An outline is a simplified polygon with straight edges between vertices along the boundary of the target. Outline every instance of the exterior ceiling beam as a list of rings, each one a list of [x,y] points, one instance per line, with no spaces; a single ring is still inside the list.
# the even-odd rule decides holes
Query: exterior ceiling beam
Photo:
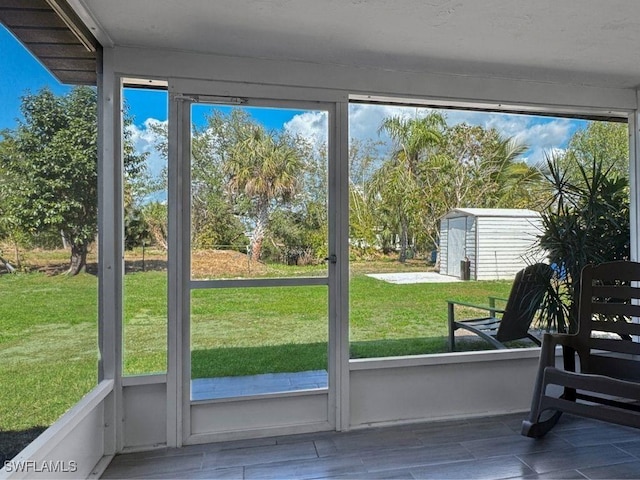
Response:
[[[84,85],[97,85],[96,63],[101,47],[89,30],[64,0],[0,0],[0,23],[4,24],[19,41],[62,83]]]

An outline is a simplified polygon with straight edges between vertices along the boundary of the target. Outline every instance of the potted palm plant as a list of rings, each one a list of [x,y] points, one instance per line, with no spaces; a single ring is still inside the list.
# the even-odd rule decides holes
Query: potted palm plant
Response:
[[[542,213],[542,230],[538,238],[538,247],[544,251],[555,270],[554,276],[548,287],[541,306],[540,327],[548,331],[571,333],[575,331],[578,305],[580,272],[585,265],[629,258],[630,244],[629,203],[629,183],[627,179],[615,173],[611,167],[605,168],[596,155],[590,155],[592,162],[586,166],[575,155],[547,156],[545,176],[553,192],[552,198]]]

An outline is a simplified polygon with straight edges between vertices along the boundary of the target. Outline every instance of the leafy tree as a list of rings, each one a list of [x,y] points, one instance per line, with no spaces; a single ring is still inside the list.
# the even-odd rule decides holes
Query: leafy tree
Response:
[[[227,179],[225,178],[224,165],[228,154],[223,130],[225,126],[218,118],[218,112],[208,118],[205,126],[199,129],[195,128],[192,138],[191,191],[192,242],[198,248],[212,248],[224,246],[230,246],[237,249],[245,248],[246,243],[245,230],[229,199]]]
[[[398,232],[400,237],[399,262],[406,262],[410,230],[416,227],[415,220],[421,214],[419,206],[420,199],[424,194],[424,187],[419,174],[421,165],[442,141],[446,124],[443,116],[435,111],[425,117],[419,118],[406,118],[395,116],[384,119],[378,132],[386,132],[393,141],[393,150],[390,158],[373,174],[370,193],[371,199],[384,207],[385,216],[392,231]]]
[[[590,168],[595,160],[601,162],[603,168],[620,177],[628,177],[629,173],[628,129],[626,123],[618,123],[597,121],[589,123],[585,129],[579,130],[573,135],[569,143],[565,157],[575,156],[575,159],[568,161],[567,167],[573,178],[581,176],[576,165],[581,165],[585,168]]]
[[[463,123],[447,127],[441,147],[436,154],[432,154],[421,165],[420,174],[425,193],[420,199],[420,217],[422,234],[426,236],[425,242],[433,245],[437,244],[440,218],[451,209],[463,207],[490,208],[535,208],[547,195],[542,195],[542,176],[538,168],[519,160],[520,156],[527,150],[527,146],[519,143],[510,138],[504,138],[494,129],[488,129]]]
[[[195,127],[192,136],[191,180],[192,242],[202,248],[224,244],[239,249],[246,245],[245,231],[253,231],[249,243],[253,258],[261,258],[264,239],[270,234],[278,238],[284,229],[272,233],[269,228],[274,213],[279,210],[288,210],[278,214],[279,225],[310,220],[305,228],[313,230],[318,222],[327,225],[316,217],[321,204],[326,212],[326,152],[322,158],[323,147],[314,155],[308,141],[282,132],[269,132],[253,120],[245,110],[237,108],[226,114],[216,109],[207,117],[205,126]],[[154,125],[159,141],[156,147],[163,156],[167,154],[166,125]],[[326,247],[326,233],[316,232],[315,245]],[[301,236],[287,236],[289,242],[293,237],[310,239],[308,232]],[[319,255],[322,248],[316,248]]]
[[[400,233],[400,261],[405,258],[404,252],[410,240],[415,247],[426,250],[432,249],[438,242],[440,218],[452,208],[467,207],[536,207],[544,197],[542,189],[542,176],[537,168],[518,159],[528,148],[510,138],[504,138],[495,130],[461,123],[449,127],[440,113],[434,112],[421,119],[405,119],[394,117],[385,119],[381,129],[387,132],[394,142],[392,157],[381,165],[372,177],[370,187],[373,194],[369,202],[375,203],[376,217],[381,228],[378,233],[384,242],[393,244],[396,232]],[[355,206],[360,204],[351,195]]]
[[[381,160],[380,155],[380,147],[384,146],[384,142],[369,139],[363,140],[355,138],[351,138],[349,144],[349,183],[366,194],[368,184],[377,168],[379,168]]]
[[[16,216],[12,207],[17,201],[17,192],[13,186],[15,182],[11,172],[6,170],[0,163],[0,238],[9,241],[13,247],[14,253],[15,265],[20,268],[20,248],[28,243],[28,235],[21,226]],[[16,154],[17,148],[14,142],[8,140],[0,142],[0,158],[4,158]],[[0,135],[6,136],[9,132],[3,131]]]
[[[267,247],[271,255],[280,259],[285,258],[288,263],[307,264],[317,262],[328,255],[328,215],[327,211],[328,191],[328,148],[326,143],[315,145],[298,137],[296,141],[301,156],[304,160],[304,167],[301,172],[297,193],[286,202],[280,202],[271,214],[267,236],[271,241],[271,246]],[[262,256],[266,258],[266,252],[263,248]]]
[[[192,244],[197,248],[230,247],[239,250],[243,250],[246,244],[245,230],[229,199],[227,185],[223,165],[228,155],[227,151],[230,145],[226,136],[226,122],[216,110],[207,120],[205,126],[193,128],[191,143],[191,214]],[[154,202],[144,212],[155,242],[162,248],[166,248],[167,222],[167,206]],[[155,148],[167,162],[168,157],[168,135],[166,123],[153,123],[148,126],[156,138]],[[166,169],[162,174],[166,182]]]
[[[144,204],[141,210],[141,212],[143,219],[152,241],[154,242],[156,246],[166,251],[168,248],[168,213],[166,203],[155,201]]]
[[[529,148],[511,138],[502,137],[497,130],[462,123],[447,128],[445,135],[446,141],[441,155],[434,158],[433,167],[428,172],[427,178],[438,183],[441,189],[445,190],[448,203],[447,208],[468,207],[499,208],[504,207],[529,206],[525,199],[533,184],[540,183],[542,178],[537,169],[518,159]]]
[[[133,208],[125,211],[124,225],[125,231],[125,249],[130,250],[136,247],[147,245],[149,245],[153,237],[143,209],[139,208]]]
[[[379,157],[377,152],[380,142],[364,141],[352,138],[349,147],[349,235],[351,247],[361,256],[371,252],[377,242],[376,233],[377,221],[374,206],[374,202],[368,193],[369,183],[375,171],[375,167],[379,164]]]
[[[268,236],[284,250],[287,261],[301,263],[318,261],[328,255],[328,227],[327,208],[328,170],[328,149],[326,144],[311,146],[302,141],[300,145],[307,161],[302,177],[300,192],[286,204],[273,213]],[[350,245],[363,255],[375,246],[375,222],[373,212],[366,196],[367,185],[378,159],[376,148],[380,142],[351,139],[349,151],[350,235]]]
[[[20,227],[31,234],[44,231],[61,232],[71,248],[69,274],[76,274],[84,269],[89,245],[94,239],[97,232],[97,97],[95,90],[87,87],[79,87],[62,96],[56,96],[46,88],[35,94],[27,94],[22,99],[21,108],[24,118],[15,131],[4,131],[2,143],[11,147],[2,149],[1,168],[10,174],[11,181],[10,210]],[[125,172],[128,177],[133,177],[144,168],[144,156],[135,155],[125,134]],[[7,194],[7,185],[4,185],[3,196]]]
[[[538,208],[548,196],[548,192],[543,183],[543,177],[537,165],[530,165],[519,159],[527,151],[528,146],[508,137],[503,137],[497,133],[491,149],[479,164],[480,176],[484,177],[486,185],[480,188],[480,195],[483,200],[482,206],[492,208]],[[496,132],[492,128],[491,132]]]
[[[295,209],[280,209],[273,212],[270,219],[269,236],[273,241],[273,246],[275,250],[272,255],[277,254],[277,260],[283,260],[289,264],[296,264],[301,265],[314,263],[328,254],[327,245],[327,239],[326,206],[319,203],[311,203],[311,210]],[[263,251],[271,250],[268,245]]]

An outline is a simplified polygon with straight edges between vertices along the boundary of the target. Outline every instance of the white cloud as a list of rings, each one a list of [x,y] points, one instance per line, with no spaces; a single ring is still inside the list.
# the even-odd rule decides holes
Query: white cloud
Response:
[[[432,109],[426,108],[421,108],[386,105],[360,104],[350,104],[349,111],[349,123],[350,137],[364,141],[368,139],[384,142],[389,145],[391,144],[389,137],[383,132],[378,131],[384,119],[388,117],[395,116],[406,118],[421,118],[429,114]]]
[[[166,165],[166,160],[160,154],[155,147],[158,142],[159,137],[151,128],[152,125],[167,125],[167,121],[162,121],[152,118],[147,118],[141,127],[134,124],[129,125],[127,129],[131,136],[135,151],[141,153],[148,153],[147,162],[147,171],[153,177],[158,177]]]
[[[291,134],[300,136],[307,139],[317,146],[328,143],[328,116],[326,112],[322,111],[308,111],[301,114],[295,115],[292,119],[284,123],[284,130]]]
[[[349,110],[349,122],[350,136],[362,140],[369,138],[380,139],[386,140],[383,133],[379,135],[378,131],[384,119],[393,116],[409,117],[418,116],[424,116],[419,109],[404,107],[399,107],[388,105],[351,104]]]
[[[427,115],[430,109],[387,105],[357,104],[349,104],[349,137],[364,141],[371,139],[375,141],[382,141],[390,144],[389,138],[384,132],[378,133],[379,128],[385,118],[391,116],[414,117],[422,117]],[[326,112],[310,111],[295,116],[289,121],[284,124],[284,129],[293,134],[298,134],[309,139],[317,145],[328,142],[328,121]]]
[[[453,110],[443,111],[449,125],[465,122],[472,125],[479,125],[485,128],[494,128],[504,136],[511,137],[529,146],[529,150],[522,157],[532,165],[544,160],[546,154],[563,150],[576,128],[576,121],[564,118],[546,118],[523,115]],[[384,132],[378,133],[382,121],[389,116],[414,117],[425,117],[432,109],[386,105],[360,104],[351,104],[349,108],[349,121],[350,137],[362,140],[372,139],[375,141],[380,140],[390,145],[390,140]],[[298,133],[308,138],[325,142],[327,138],[327,123],[326,114],[319,112],[306,112],[293,118],[285,124],[285,129],[293,133]]]
[[[512,137],[519,142],[528,145],[529,149],[523,156],[529,164],[536,164],[544,161],[546,155],[563,150],[576,128],[576,121],[565,118],[544,118],[532,116],[505,114],[486,114],[486,120],[482,125],[488,128],[496,128],[503,136]]]

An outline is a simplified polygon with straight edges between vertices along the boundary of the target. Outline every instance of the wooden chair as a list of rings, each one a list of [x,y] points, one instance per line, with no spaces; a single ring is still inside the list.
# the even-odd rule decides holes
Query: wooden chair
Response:
[[[459,329],[465,329],[478,335],[499,349],[507,348],[502,342],[528,338],[540,346],[541,341],[529,332],[530,326],[542,300],[545,291],[553,273],[552,268],[548,265],[540,263],[528,266],[517,273],[504,309],[495,308],[495,297],[490,297],[488,306],[477,305],[448,299],[449,350],[455,352],[455,331]],[[490,315],[479,318],[456,320],[455,315],[455,305],[465,306],[487,311]]]
[[[640,324],[636,323],[640,313],[640,263],[617,261],[584,267],[581,276],[578,315],[579,330],[577,334],[544,334],[538,373],[529,418],[522,424],[522,434],[533,438],[542,437],[556,424],[564,411],[601,420],[640,428],[640,344],[631,337],[640,335]],[[562,345],[564,366],[556,366],[556,345]],[[576,370],[576,355],[579,362]]]

